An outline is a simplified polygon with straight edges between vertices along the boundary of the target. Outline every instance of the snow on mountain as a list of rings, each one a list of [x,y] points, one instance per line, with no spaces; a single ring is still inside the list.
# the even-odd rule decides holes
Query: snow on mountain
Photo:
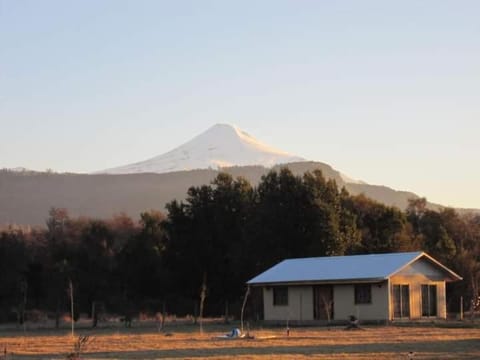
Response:
[[[273,148],[262,143],[245,132],[234,126],[226,124],[216,124],[190,141],[166,153],[144,161],[104,170],[97,173],[112,174],[155,173],[163,173],[187,170],[212,168],[217,169],[223,167],[236,166],[259,165],[270,167],[279,164],[304,161],[305,159]]]

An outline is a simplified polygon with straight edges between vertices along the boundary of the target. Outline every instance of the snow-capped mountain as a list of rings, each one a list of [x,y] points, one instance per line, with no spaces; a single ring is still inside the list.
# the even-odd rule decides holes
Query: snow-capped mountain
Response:
[[[234,126],[226,124],[216,124],[190,141],[166,153],[144,161],[104,170],[97,173],[114,174],[153,173],[163,173],[187,170],[229,167],[234,166],[259,165],[266,167],[271,167],[277,164],[283,164],[302,161],[306,159],[273,148],[262,143],[247,133]]]
[[[309,171],[321,170],[325,177],[336,181],[338,185],[345,188],[352,194],[363,194],[379,202],[404,209],[408,206],[409,199],[419,197],[414,193],[396,190],[380,185],[372,185],[352,179],[327,164],[313,161],[306,161],[300,157],[277,150],[263,144],[248,134],[233,126],[220,124],[214,126],[185,144],[167,153],[142,162],[105,170],[96,175],[82,174],[28,171],[21,168],[0,170],[0,224],[20,224],[39,225],[44,224],[48,211],[52,206],[65,207],[72,216],[87,216],[95,218],[108,218],[121,212],[135,218],[146,209],[164,209],[165,205],[173,199],[181,201],[186,198],[186,190],[192,186],[196,187],[211,183],[219,173],[219,166],[234,177],[241,176],[255,186],[272,167],[277,172],[284,164],[298,177]],[[441,205],[429,203],[429,208],[440,209]],[[119,174],[114,176],[102,174]]]

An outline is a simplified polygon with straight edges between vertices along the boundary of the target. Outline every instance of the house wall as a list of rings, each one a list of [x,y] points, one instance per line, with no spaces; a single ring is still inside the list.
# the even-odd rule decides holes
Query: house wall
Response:
[[[333,285],[334,315],[333,320],[348,321],[350,315],[354,315],[361,320],[376,320],[383,321],[388,320],[389,316],[388,295],[388,284],[386,281],[378,284],[372,284],[372,304],[355,304],[355,300],[354,285]],[[264,309],[264,320],[283,321],[289,320],[296,321],[310,321],[314,320],[313,311],[313,290],[312,286],[290,286],[288,289],[288,306],[273,306],[273,287],[263,287]]]
[[[393,285],[408,284],[410,292],[410,319],[422,319],[422,308],[421,285],[437,285],[437,317],[445,319],[446,317],[446,301],[445,280],[445,276],[440,269],[432,264],[431,262],[425,259],[421,259],[406,267],[390,279],[390,284]],[[391,296],[390,309],[390,319],[393,319],[393,296]]]
[[[410,295],[410,319],[422,319],[422,308],[421,285],[437,285],[437,318],[446,319],[446,304],[445,285],[445,281],[432,280],[431,278],[423,275],[399,275],[391,278],[391,285],[409,285]],[[390,319],[394,320],[393,313],[393,295],[391,296],[390,313]]]
[[[264,319],[267,320],[284,321],[288,320],[297,321],[309,321],[313,320],[313,293],[312,286],[290,286],[288,289],[288,305],[284,306],[273,306],[273,287],[263,287],[264,311]]]
[[[355,287],[353,284],[339,285],[334,285],[334,320],[348,320],[350,315],[354,315],[361,320],[388,320],[389,313],[388,298],[388,284],[386,280],[385,282],[371,285],[372,289],[372,302],[369,304],[355,304]]]

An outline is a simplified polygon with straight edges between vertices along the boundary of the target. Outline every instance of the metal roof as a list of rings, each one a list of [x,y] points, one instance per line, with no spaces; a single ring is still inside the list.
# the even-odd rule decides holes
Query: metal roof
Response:
[[[338,256],[310,258],[288,259],[281,262],[250,280],[246,284],[253,285],[279,283],[319,282],[372,281],[376,280],[381,281],[386,279],[417,259],[424,256],[454,276],[461,278],[450,270],[423,252],[407,252],[403,253],[371,254],[367,255]]]

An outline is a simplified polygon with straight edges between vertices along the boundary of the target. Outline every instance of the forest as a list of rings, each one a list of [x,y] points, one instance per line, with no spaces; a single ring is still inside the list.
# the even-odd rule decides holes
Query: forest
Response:
[[[447,287],[449,311],[458,311],[461,296],[466,310],[478,306],[480,274],[480,216],[459,214],[453,209],[429,210],[425,198],[412,199],[405,211],[376,202],[362,195],[352,196],[332,180],[326,180],[320,171],[307,172],[302,176],[295,176],[289,169],[280,169],[263,176],[258,186],[254,187],[247,181],[221,172],[210,185],[189,188],[186,200],[169,202],[164,213],[146,209],[137,222],[122,213],[110,219],[72,218],[64,208],[52,208],[43,228],[5,226],[0,231],[0,321],[21,323],[41,314],[56,320],[57,327],[62,315],[70,312],[69,288],[75,293],[74,310],[75,318],[82,314],[89,316],[100,313],[117,314],[130,317],[161,312],[172,314],[199,316],[201,295],[205,297],[204,316],[219,316],[227,311],[234,316],[239,316],[247,280],[285,258],[394,252],[423,250],[462,276],[464,280]]]

